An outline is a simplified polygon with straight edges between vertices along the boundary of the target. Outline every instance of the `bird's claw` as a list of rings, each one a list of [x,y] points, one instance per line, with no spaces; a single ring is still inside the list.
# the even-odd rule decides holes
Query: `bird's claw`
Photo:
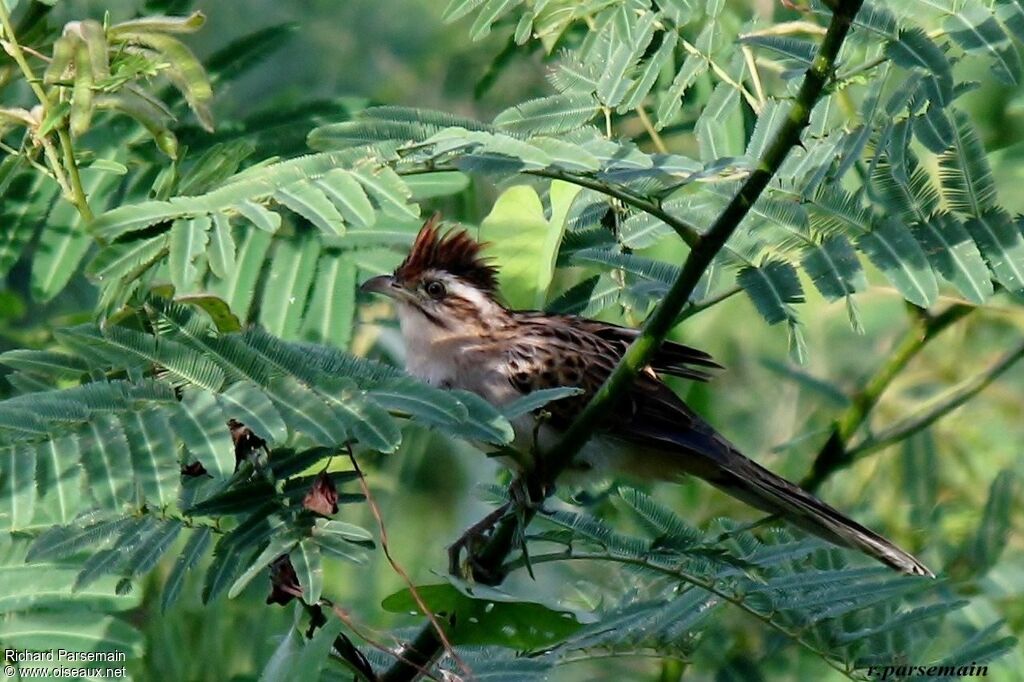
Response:
[[[471,578],[476,582],[488,585],[497,585],[503,580],[504,574],[481,564],[476,557],[476,551],[483,543],[488,535],[506,515],[513,513],[522,520],[523,510],[537,510],[554,488],[549,484],[541,490],[524,476],[514,480],[509,487],[510,500],[467,529],[448,549],[448,570],[451,575],[462,578]],[[464,549],[467,554],[464,562],[462,557]]]
[[[448,548],[449,572],[452,576],[461,577],[472,576],[476,581],[486,584],[496,584],[501,581],[489,583],[486,580],[492,572],[487,570],[474,558],[476,548],[480,546],[488,534],[494,527],[508,512],[513,503],[505,503],[471,526]],[[463,564],[461,555],[464,548],[467,553],[467,570],[463,571]]]

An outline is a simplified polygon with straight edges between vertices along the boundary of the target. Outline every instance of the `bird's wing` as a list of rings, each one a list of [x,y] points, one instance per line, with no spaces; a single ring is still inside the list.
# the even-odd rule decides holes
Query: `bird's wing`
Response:
[[[539,312],[518,312],[520,321],[557,332],[564,330],[576,336],[583,334],[604,343],[603,352],[613,354],[616,362],[639,334],[640,330],[609,323],[570,315],[550,315]],[[722,369],[721,365],[714,360],[710,354],[696,348],[672,341],[665,341],[651,360],[651,370],[660,375],[670,375],[697,381],[706,381],[712,376],[707,370]]]
[[[665,374],[700,381],[707,381],[711,376],[706,370],[711,369],[721,369],[721,365],[714,360],[711,355],[703,351],[677,342],[665,341],[655,354],[651,362],[651,368],[658,374]],[[592,320],[580,320],[576,323],[588,331],[620,348],[619,355],[623,354],[625,350],[639,335],[639,330]]]
[[[688,473],[703,479],[736,498],[762,510],[778,514],[807,531],[836,544],[857,549],[901,571],[917,575],[934,575],[924,564],[883,537],[856,522],[799,487],[745,457],[661,382],[653,366],[644,369],[604,423],[605,434],[639,446],[635,456],[658,459],[659,467],[636,461],[631,468],[649,472]],[[524,393],[560,386],[578,386],[584,390],[582,395],[549,403],[544,409],[550,413],[553,427],[567,428],[612,371],[628,345],[621,334],[606,331],[609,326],[598,323],[550,318],[517,326],[517,335],[509,345],[509,379],[515,388]]]
[[[581,318],[528,316],[516,328],[516,336],[506,344],[508,379],[519,392],[526,393],[547,388],[570,386],[582,388],[583,394],[550,403],[544,408],[551,416],[551,424],[557,428],[567,428],[611,373],[632,340],[629,333],[635,331]],[[714,455],[732,448],[658,378],[658,366],[676,367],[674,374],[689,376],[698,372],[684,366],[684,362],[709,366],[718,366],[705,353],[675,343],[657,363],[645,368],[622,398],[606,421],[604,431],[618,438],[653,447],[676,449],[684,445],[679,438],[690,438],[689,448],[702,454]]]

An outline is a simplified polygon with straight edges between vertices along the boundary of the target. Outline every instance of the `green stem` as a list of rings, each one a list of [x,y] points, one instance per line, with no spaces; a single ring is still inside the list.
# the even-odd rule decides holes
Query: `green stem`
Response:
[[[801,134],[808,125],[811,113],[833,73],[837,55],[864,0],[841,0],[836,3],[826,34],[793,102],[788,115],[755,168],[706,234],[695,240],[679,276],[608,378],[553,449],[537,460],[542,464],[527,474],[528,489],[550,493],[554,482],[612,410],[670,332],[705,270],[749,211],[792,149],[800,143]],[[473,553],[472,562],[484,572],[499,575],[505,559],[517,544],[522,531],[537,512],[535,508],[527,508],[502,520],[481,550]],[[430,663],[442,648],[433,627],[427,624],[403,652],[403,657],[421,667]],[[404,682],[418,677],[419,669],[405,661],[396,661],[381,677],[381,682]],[[653,214],[674,227],[682,221],[661,211]],[[641,210],[661,209],[652,205]]]
[[[530,557],[530,564],[535,565],[552,562],[575,561],[607,561],[640,567],[648,571],[671,577],[705,591],[738,608],[791,640],[822,658],[827,664],[847,677],[855,679],[848,670],[831,658],[829,652],[816,646],[813,641],[802,636],[799,630],[791,629],[785,625],[746,603],[742,594],[738,595],[725,589],[714,581],[688,571],[652,562],[643,557],[632,557],[618,556],[609,552],[583,552],[571,548],[564,551],[554,552]],[[508,564],[509,568],[518,568],[526,564],[522,558]]]
[[[716,305],[729,298],[743,291],[742,287],[735,285],[713,295],[699,301],[693,302],[686,306],[677,319],[678,323]]]
[[[70,178],[71,194],[71,200],[78,210],[86,225],[90,227],[94,217],[81,181],[79,170],[74,154],[70,133],[66,122],[58,128],[58,138],[63,152],[64,164]]]
[[[44,109],[48,108],[49,100],[38,79],[36,79],[20,45],[17,40],[7,7],[4,2],[0,2],[0,20],[7,38],[10,53],[24,75],[30,87],[34,92]],[[45,112],[41,119],[45,119]]]
[[[696,227],[664,210],[658,203],[630,192],[619,186],[581,175],[557,169],[548,168],[544,169],[527,171],[526,174],[560,180],[586,188],[594,190],[615,198],[658,218],[671,227],[689,246],[694,247],[701,239],[700,231]]]
[[[928,427],[975,396],[1024,357],[1024,342],[1021,342],[986,370],[956,387],[935,403],[924,407],[916,413],[896,423],[878,434],[866,437],[859,442],[849,447],[847,452],[851,460],[855,460],[900,441]]]
[[[81,180],[66,121],[57,128],[58,138],[62,150],[64,162],[62,167],[51,142],[41,139],[47,160],[67,199],[73,203],[87,224],[91,224],[93,217]],[[33,72],[17,39],[6,4],[0,0],[0,23],[3,27],[7,40],[9,52],[21,70],[26,80],[36,96],[42,108],[40,119],[45,121],[51,103],[47,94]]]
[[[970,305],[954,304],[937,315],[921,314],[916,317],[908,331],[889,355],[886,361],[853,397],[851,403],[835,423],[832,434],[815,459],[810,474],[801,481],[801,488],[814,492],[831,474],[852,464],[853,457],[846,445],[866,420],[870,413],[892,381],[931,340],[945,329],[975,309]]]

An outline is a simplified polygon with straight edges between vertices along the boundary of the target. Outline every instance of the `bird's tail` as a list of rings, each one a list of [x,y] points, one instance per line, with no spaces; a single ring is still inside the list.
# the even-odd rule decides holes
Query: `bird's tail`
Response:
[[[698,475],[732,496],[766,512],[776,514],[804,530],[837,545],[858,550],[893,568],[908,574],[935,577],[933,572],[917,559],[888,540],[846,516],[801,488],[752,461],[733,448],[730,456],[717,460],[714,472],[705,471]]]

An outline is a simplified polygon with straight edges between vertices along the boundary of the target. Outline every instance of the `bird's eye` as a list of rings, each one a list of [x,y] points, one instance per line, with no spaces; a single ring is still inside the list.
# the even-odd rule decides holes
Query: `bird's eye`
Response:
[[[444,285],[441,281],[435,280],[431,280],[425,283],[425,291],[432,299],[440,299],[447,293]]]

